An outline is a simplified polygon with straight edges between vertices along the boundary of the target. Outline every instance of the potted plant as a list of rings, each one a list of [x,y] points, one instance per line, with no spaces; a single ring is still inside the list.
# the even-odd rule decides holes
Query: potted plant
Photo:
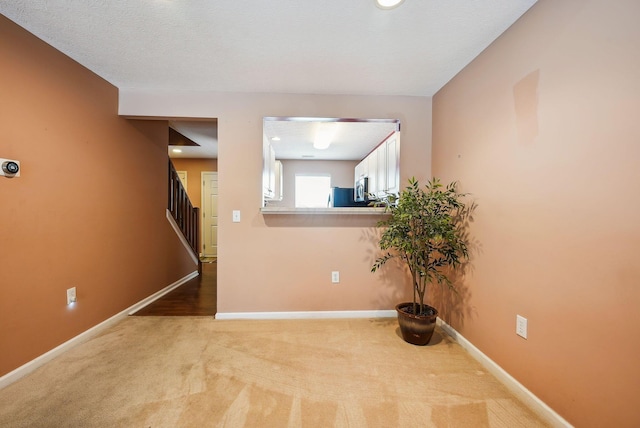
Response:
[[[467,207],[463,201],[465,194],[457,193],[455,181],[445,186],[435,177],[422,188],[415,178],[411,178],[407,187],[401,191],[400,196],[390,195],[383,200],[391,216],[379,222],[378,226],[385,227],[379,242],[380,249],[388,252],[377,259],[371,269],[373,273],[392,258],[399,258],[407,267],[410,274],[413,288],[413,302],[401,303],[396,306],[400,328],[404,340],[415,345],[427,345],[433,333],[438,311],[425,303],[425,297],[428,293],[428,287],[432,282],[454,288],[446,270],[457,268],[463,260],[468,259],[468,252],[462,220],[473,205]]]

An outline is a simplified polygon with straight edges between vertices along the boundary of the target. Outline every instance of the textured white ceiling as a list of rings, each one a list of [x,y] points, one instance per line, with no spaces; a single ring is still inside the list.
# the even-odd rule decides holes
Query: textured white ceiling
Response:
[[[274,148],[276,159],[348,160],[358,161],[363,159],[378,145],[392,134],[400,129],[400,121],[386,120],[371,120],[365,121],[352,119],[340,120],[335,120],[327,118],[264,118],[263,129],[264,136]],[[314,149],[314,142],[318,137],[322,138],[323,136],[329,138],[331,145],[325,149]]]
[[[257,92],[286,93],[432,96],[534,4],[537,0],[407,0],[397,9],[383,10],[375,6],[374,0],[79,0],[1,0],[1,13],[122,90]],[[201,123],[173,123],[178,131],[201,144],[203,148],[187,148],[181,157],[215,157],[217,150],[217,129]]]
[[[374,6],[374,0],[90,0],[1,0],[1,13],[121,89],[186,90],[332,94],[372,94],[431,96],[534,4],[536,0],[406,0],[398,9],[382,10]]]

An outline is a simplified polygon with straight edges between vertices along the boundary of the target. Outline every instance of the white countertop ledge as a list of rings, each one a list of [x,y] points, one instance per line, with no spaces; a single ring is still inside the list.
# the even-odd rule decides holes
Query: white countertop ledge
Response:
[[[265,215],[345,215],[385,215],[385,207],[356,207],[306,208],[276,207],[263,207],[259,211]]]

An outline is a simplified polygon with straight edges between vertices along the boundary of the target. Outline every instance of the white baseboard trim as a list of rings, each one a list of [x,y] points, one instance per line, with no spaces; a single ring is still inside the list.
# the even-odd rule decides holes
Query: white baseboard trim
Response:
[[[437,323],[441,328],[445,332],[459,344],[475,359],[511,391],[515,395],[530,408],[553,427],[570,428],[574,427],[508,373],[444,321],[438,318]]]
[[[194,264],[198,265],[199,261],[190,245],[189,244],[172,215],[169,209],[166,209],[166,216],[170,224],[174,230],[176,234],[187,251],[194,263]]]
[[[330,319],[353,318],[379,318],[396,317],[397,312],[394,310],[364,310],[360,311],[304,311],[282,312],[240,312],[216,313],[215,318],[219,320],[242,319],[264,320],[285,319]]]
[[[141,301],[85,331],[56,347],[10,372],[0,378],[0,389],[5,387],[25,376],[60,355],[72,348],[86,341],[140,309],[198,275],[197,270]]]

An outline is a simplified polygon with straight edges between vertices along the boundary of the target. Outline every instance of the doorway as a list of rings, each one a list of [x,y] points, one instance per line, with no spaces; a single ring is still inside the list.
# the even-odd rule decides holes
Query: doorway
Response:
[[[202,253],[204,258],[217,258],[217,241],[218,219],[218,172],[204,171],[201,173],[202,179],[202,194],[201,199],[202,223]]]

